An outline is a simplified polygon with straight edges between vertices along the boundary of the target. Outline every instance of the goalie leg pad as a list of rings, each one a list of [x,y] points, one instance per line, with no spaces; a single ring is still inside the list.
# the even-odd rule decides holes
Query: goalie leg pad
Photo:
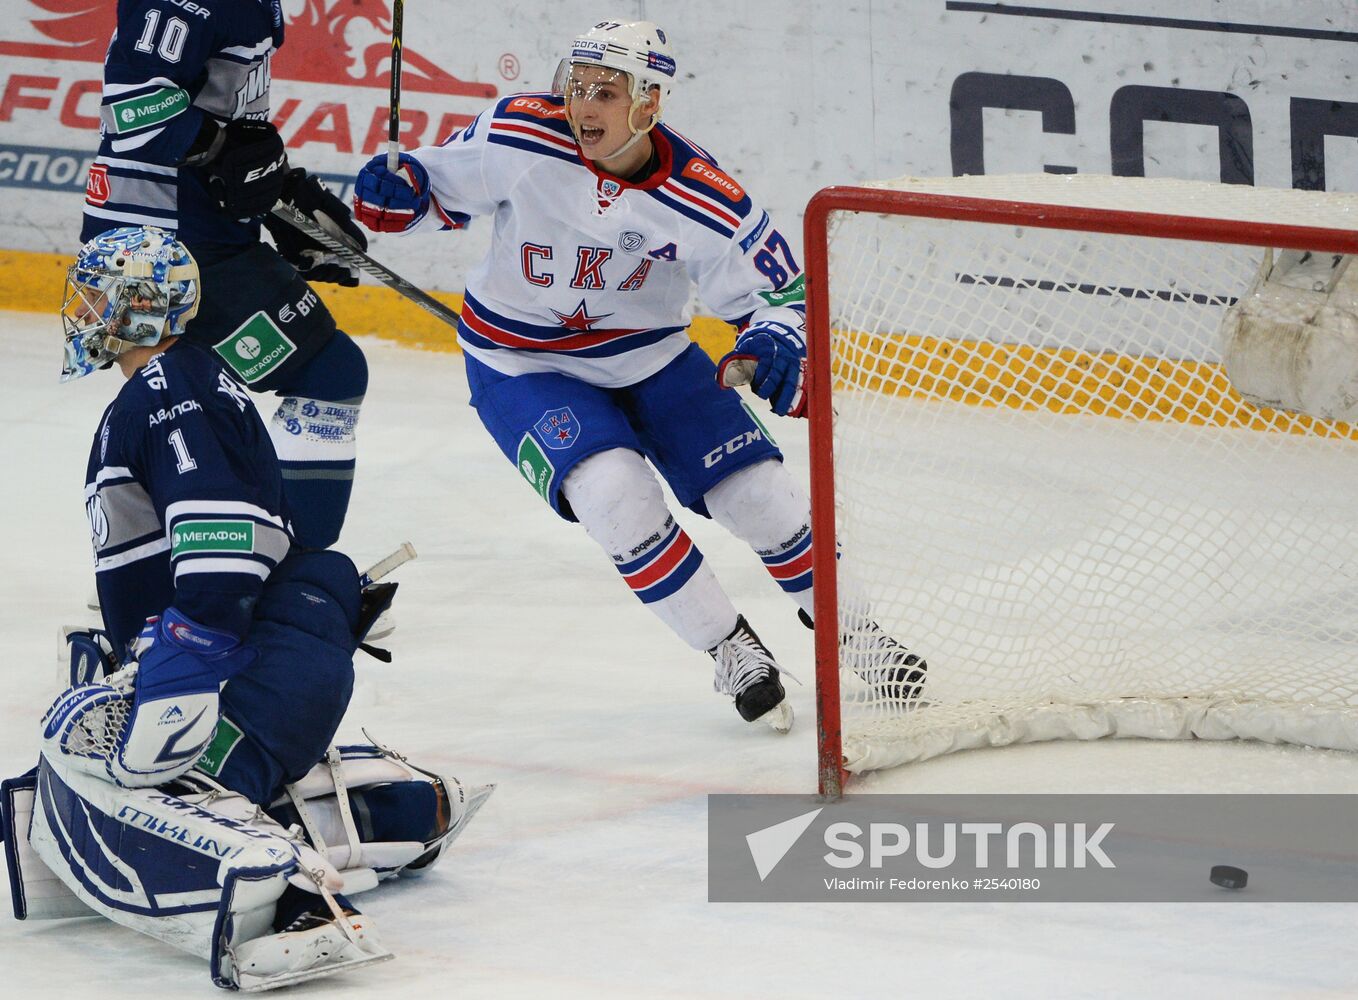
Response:
[[[289,786],[287,794],[275,801],[268,811],[281,825],[302,825],[312,846],[342,872],[349,892],[359,891],[398,874],[421,874],[435,863],[467,825],[493,791],[494,785],[472,787],[417,767],[386,748],[367,744],[333,748],[302,780]]]
[[[270,930],[274,903],[299,867],[300,847],[285,837],[281,828],[252,826],[159,789],[126,789],[42,758],[36,774],[36,796],[28,841],[47,867],[88,907],[113,921],[205,958],[212,958],[215,948],[214,926],[229,918],[234,934],[245,937]],[[248,879],[226,890],[233,872],[250,872]]]
[[[31,824],[37,781],[37,767],[22,775],[0,783],[0,839],[4,840],[6,860],[15,919],[49,919],[92,915],[91,909],[75,895],[39,857],[29,842],[28,835]]]
[[[277,902],[289,886],[304,889],[339,916],[340,912],[331,893],[343,887],[340,876],[324,859],[241,796],[193,773],[161,789],[126,789],[42,758],[30,781],[37,787],[28,839],[36,855],[82,904],[115,922],[209,960],[212,979],[227,988],[266,989],[391,957],[376,942],[361,955],[335,955],[333,961],[310,961],[304,970],[289,968],[272,977],[262,968],[244,978],[235,956],[256,940],[274,938]]]

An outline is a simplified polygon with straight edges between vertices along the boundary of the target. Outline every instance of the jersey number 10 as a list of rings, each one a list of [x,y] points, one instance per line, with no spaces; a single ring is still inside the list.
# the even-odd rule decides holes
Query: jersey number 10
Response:
[[[147,11],[144,26],[140,37],[133,47],[139,52],[150,53],[155,49],[166,62],[175,63],[180,60],[189,31],[188,24],[178,17],[170,17],[167,21],[157,46],[153,45],[161,17],[161,11],[153,8]]]

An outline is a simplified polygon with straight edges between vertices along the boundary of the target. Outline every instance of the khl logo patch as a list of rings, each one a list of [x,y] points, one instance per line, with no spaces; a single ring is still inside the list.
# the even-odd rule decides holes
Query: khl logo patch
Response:
[[[579,436],[580,426],[571,409],[568,407],[549,411],[536,421],[535,428],[538,436],[550,450],[564,450],[570,448]]]

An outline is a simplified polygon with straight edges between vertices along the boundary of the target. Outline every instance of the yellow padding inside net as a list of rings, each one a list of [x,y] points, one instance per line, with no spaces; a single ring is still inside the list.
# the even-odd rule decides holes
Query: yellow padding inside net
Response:
[[[1219,364],[1023,345],[835,330],[834,388],[852,388],[889,396],[946,399],[972,405],[1206,425],[1278,433],[1309,434],[1332,439],[1358,440],[1358,426],[1254,406],[1239,398]]]

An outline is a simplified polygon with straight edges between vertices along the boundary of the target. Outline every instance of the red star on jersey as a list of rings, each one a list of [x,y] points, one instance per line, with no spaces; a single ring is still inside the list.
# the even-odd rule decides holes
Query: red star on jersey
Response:
[[[603,319],[607,318],[613,314],[604,314],[600,316],[590,316],[587,311],[586,305],[583,298],[571,314],[564,314],[555,310],[551,310],[564,328],[579,331],[587,331]]]

